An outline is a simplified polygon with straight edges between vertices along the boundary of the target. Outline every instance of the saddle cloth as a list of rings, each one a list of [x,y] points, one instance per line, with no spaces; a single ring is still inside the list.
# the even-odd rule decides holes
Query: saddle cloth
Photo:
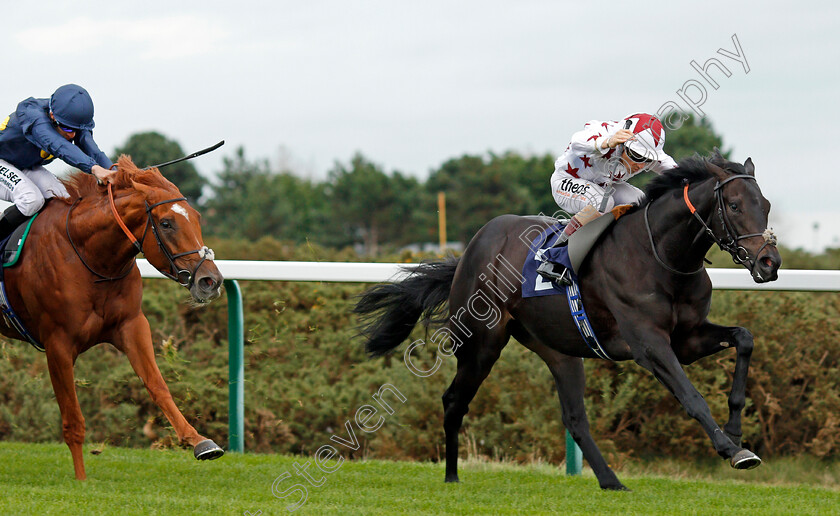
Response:
[[[39,351],[45,351],[43,345],[29,333],[9,302],[3,273],[5,268],[14,266],[19,262],[24,244],[32,224],[37,214],[13,231],[7,239],[0,243],[0,277],[0,313],[7,327],[13,328],[28,342]]]
[[[561,264],[569,269],[573,282],[577,281],[576,275],[569,259],[568,246],[550,248],[566,226],[561,223],[557,223],[550,226],[532,241],[522,271],[525,281],[522,285],[522,298],[553,295],[565,294],[565,289],[561,289],[555,283],[545,279],[536,271],[541,262],[540,255],[552,262]]]
[[[592,327],[584,308],[577,277],[569,257],[569,246],[550,248],[565,226],[559,222],[547,228],[536,238],[532,242],[522,270],[524,281],[522,285],[522,298],[565,294],[568,301],[572,318],[584,342],[597,357],[608,360],[613,360],[601,345]],[[552,262],[561,264],[568,268],[571,276],[571,285],[564,287],[558,287],[554,282],[544,279],[536,270],[541,261],[541,253]],[[612,215],[608,214],[611,219]]]

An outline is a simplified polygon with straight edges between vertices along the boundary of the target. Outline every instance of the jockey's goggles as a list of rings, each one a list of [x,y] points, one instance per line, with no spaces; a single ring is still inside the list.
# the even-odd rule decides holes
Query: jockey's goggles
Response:
[[[62,131],[68,133],[76,132],[78,130],[77,129],[65,126],[56,122],[55,123],[56,127]]]
[[[630,149],[625,147],[625,152],[628,158],[632,161],[636,163],[649,163],[653,161],[653,160],[647,158]]]

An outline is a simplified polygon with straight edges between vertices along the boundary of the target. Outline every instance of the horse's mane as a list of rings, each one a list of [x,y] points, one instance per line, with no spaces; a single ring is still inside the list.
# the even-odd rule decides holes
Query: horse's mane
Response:
[[[696,154],[691,157],[680,160],[677,167],[666,171],[662,174],[653,178],[647,185],[645,189],[646,200],[642,205],[649,203],[671,191],[682,190],[685,180],[692,184],[701,182],[712,177],[705,165],[709,162],[732,173],[739,174],[745,174],[744,165],[726,160],[716,149],[710,157],[702,157]]]
[[[117,170],[113,177],[112,183],[114,190],[133,188],[133,183],[141,183],[146,185],[163,189],[177,189],[172,183],[163,176],[157,168],[141,169],[136,166],[129,156],[123,154],[119,158],[117,164]],[[73,173],[62,181],[68,192],[68,198],[62,199],[69,204],[75,199],[91,196],[101,197],[101,191],[96,179],[93,175],[79,171]]]

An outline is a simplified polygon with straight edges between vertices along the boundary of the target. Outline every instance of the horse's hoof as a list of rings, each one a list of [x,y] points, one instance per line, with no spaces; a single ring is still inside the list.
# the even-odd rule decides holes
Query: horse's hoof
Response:
[[[738,452],[730,459],[730,463],[733,468],[743,470],[753,469],[761,464],[762,460],[757,455],[746,449],[743,449]]]
[[[445,483],[460,483],[459,479],[457,475],[453,475],[451,476],[447,475],[445,478]]]
[[[631,490],[622,484],[620,482],[619,484],[613,485],[607,485],[601,486],[602,491],[603,490],[620,491],[625,491],[630,492]]]
[[[197,460],[212,460],[221,457],[225,453],[223,449],[210,439],[207,439],[197,444],[194,448],[194,455]]]

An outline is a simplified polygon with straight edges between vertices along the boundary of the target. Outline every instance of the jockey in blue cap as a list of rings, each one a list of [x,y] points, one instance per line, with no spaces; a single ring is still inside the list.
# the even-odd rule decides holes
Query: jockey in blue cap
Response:
[[[19,103],[16,110],[0,123],[0,199],[14,203],[0,220],[0,240],[5,238],[28,217],[37,213],[48,199],[55,196],[66,196],[67,192],[61,182],[43,166],[58,158],[70,165],[95,176],[101,181],[108,181],[113,174],[111,161],[98,147],[92,136],[94,108],[92,100],[86,89],[74,84],[68,84],[58,88],[49,99],[28,98]]]
[[[675,161],[664,152],[665,132],[661,122],[654,116],[639,112],[620,121],[591,121],[585,125],[584,129],[574,134],[565,152],[555,161],[555,170],[550,180],[553,196],[558,205],[569,214],[573,215],[565,229],[559,236],[554,246],[564,245],[570,236],[579,228],[617,205],[628,204],[639,204],[644,198],[644,192],[627,182],[632,177],[646,169],[659,174],[668,169],[676,167]],[[569,283],[566,269],[544,260],[537,270],[544,276],[564,284]]]

